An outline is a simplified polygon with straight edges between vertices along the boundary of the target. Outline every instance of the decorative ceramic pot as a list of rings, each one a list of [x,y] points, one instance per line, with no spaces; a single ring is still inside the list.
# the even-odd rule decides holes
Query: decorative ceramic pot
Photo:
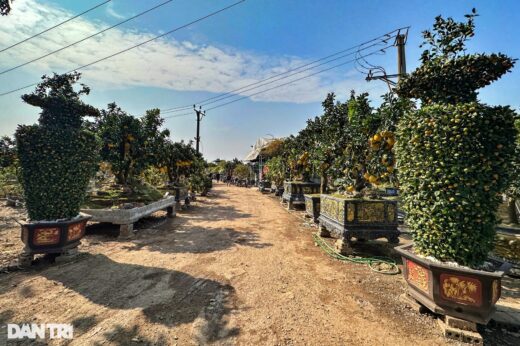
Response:
[[[78,246],[85,233],[86,223],[92,217],[88,216],[82,216],[68,221],[52,222],[29,223],[22,225],[21,238],[29,252],[33,254],[40,253],[61,253]]]
[[[399,243],[399,235],[397,213],[397,201],[389,199],[380,199],[376,200],[356,198],[352,198],[336,195],[329,195],[321,194],[321,200],[319,221],[320,227],[320,234],[323,236],[331,236],[339,239],[337,246],[338,250],[343,254],[352,254],[351,243],[353,237],[360,241],[382,238],[386,238],[390,243]]]
[[[294,204],[305,204],[305,194],[318,194],[320,191],[320,184],[312,182],[288,181],[290,182],[284,182],[284,191],[282,197],[282,201],[288,203],[288,208],[292,209]]]
[[[495,305],[501,294],[501,278],[512,266],[508,263],[492,259],[487,260],[495,267],[494,271],[475,270],[470,268],[452,265],[441,262],[435,262],[416,255],[413,251],[413,243],[394,248],[402,256],[404,277],[408,285],[408,290],[410,295],[433,312],[444,315],[448,315],[465,320],[482,324],[487,324],[495,310]]]

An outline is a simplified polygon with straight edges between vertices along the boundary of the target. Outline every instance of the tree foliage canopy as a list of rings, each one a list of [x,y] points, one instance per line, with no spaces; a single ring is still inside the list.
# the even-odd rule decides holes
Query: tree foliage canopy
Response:
[[[79,97],[89,94],[89,88],[84,85],[77,91],[72,87],[80,78],[79,72],[65,75],[43,76],[42,81],[31,94],[22,95],[22,99],[27,103],[42,108],[37,125],[19,126],[16,132],[17,154],[20,162],[23,188],[29,216],[32,220],[52,220],[76,217],[84,199],[89,180],[94,175],[99,151],[98,141],[94,133],[88,131],[82,118],[89,116],[99,116],[97,109],[82,102]]]
[[[451,18],[437,17],[432,31],[424,31],[425,44],[430,48],[423,53],[421,66],[398,84],[397,91],[403,97],[420,98],[423,104],[420,110],[408,112],[400,121],[398,127],[397,153],[404,206],[408,213],[407,221],[414,233],[415,248],[419,253],[445,261],[454,261],[462,265],[477,266],[487,259],[488,253],[493,247],[497,208],[500,201],[500,195],[509,185],[517,132],[514,126],[515,112],[508,107],[492,107],[478,103],[476,90],[497,79],[512,68],[514,60],[502,54],[465,54],[465,42],[474,35],[474,18],[477,12],[473,11],[464,23],[457,23]]]

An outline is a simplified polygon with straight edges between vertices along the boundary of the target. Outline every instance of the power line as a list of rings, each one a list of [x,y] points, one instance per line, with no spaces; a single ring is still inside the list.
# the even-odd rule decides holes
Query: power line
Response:
[[[245,96],[239,98],[222,104],[217,105],[213,107],[206,109],[206,111],[212,110],[250,97],[284,86],[288,85],[306,78],[337,68],[353,62],[355,62],[359,59],[357,58],[350,60],[333,66],[316,72],[296,79],[276,86]],[[383,51],[388,48],[394,46],[392,44],[373,52],[367,54],[362,57],[371,56]]]
[[[308,66],[313,65],[319,62],[333,57],[346,52],[356,49],[360,49],[364,46],[375,41],[381,41],[387,43],[391,38],[395,37],[394,33],[405,28],[399,28],[357,45],[337,52],[324,57],[288,70],[282,73],[280,73],[264,79],[244,86],[216,96],[214,96],[195,103],[204,105],[208,101],[228,95],[257,84],[270,80],[282,75],[295,71],[299,70]],[[179,111],[191,108],[191,105],[185,105],[187,106],[182,106],[164,109],[163,111]],[[324,64],[318,65],[313,67],[316,67]]]
[[[279,74],[270,77],[243,87],[211,98],[206,102],[196,102],[196,104],[203,106],[215,103],[237,95],[234,92],[238,91],[245,92],[276,82],[313,69],[331,62],[339,60],[348,56],[356,54],[361,51],[368,49],[381,44],[380,42],[363,47],[363,48],[353,52],[341,55],[335,58],[327,59],[327,57],[319,59],[311,63],[308,63],[297,68],[294,68]],[[162,113],[168,113],[175,112],[187,109],[187,107],[180,107],[172,109],[166,109],[162,110]],[[310,65],[315,65],[304,69],[300,68]],[[336,53],[328,56],[329,57],[338,55],[340,53]],[[317,65],[315,63],[323,60],[328,59]],[[352,49],[353,48],[341,51],[344,52]],[[293,73],[289,72],[297,71]]]
[[[185,28],[199,22],[216,15],[229,9],[237,5],[246,1],[247,0],[241,0],[239,1],[199,18],[181,26],[147,40],[135,45],[110,55],[87,64],[83,65],[64,73],[67,74],[91,66],[95,64],[126,52],[158,39],[162,37],[166,36],[181,29]],[[39,83],[32,83],[6,92],[0,93],[0,96],[4,96],[36,85]]]
[[[188,112],[186,113],[173,115],[162,117],[163,118],[170,118],[181,117],[191,115],[193,115],[193,112]]]
[[[167,0],[155,6],[124,20],[104,29],[88,36],[84,37],[84,38],[67,45],[26,62],[0,72],[0,75],[7,73],[35,62],[45,58],[69,48],[77,44],[85,41],[119,26],[143,15],[148,13],[175,0]]]
[[[225,106],[262,93],[281,87],[288,85],[313,76],[322,73],[345,65],[350,63],[355,62],[360,58],[366,57],[380,53],[393,46],[392,44],[379,49],[366,54],[336,65],[318,71],[304,76],[290,81],[282,84],[277,85],[267,89],[251,94],[240,97],[237,99],[217,105],[212,107],[205,110],[208,111]],[[172,118],[193,115],[193,112],[179,114],[162,117],[164,118]]]
[[[256,89],[263,86],[268,85],[273,83],[302,73],[327,64],[344,58],[348,56],[353,55],[358,53],[358,51],[346,54],[345,54],[335,58],[327,60],[326,61],[308,68],[280,77],[265,83],[260,84],[256,86],[242,90],[244,92]],[[223,100],[228,98],[236,96],[236,94],[232,94],[201,104],[203,106],[215,103]],[[360,50],[361,51],[371,48],[380,44],[381,43],[378,43],[367,46]]]
[[[113,0],[107,0],[74,16],[49,28],[44,30],[25,39],[0,50],[0,53],[19,45],[30,40],[43,34],[70,21],[71,21],[103,5]]]

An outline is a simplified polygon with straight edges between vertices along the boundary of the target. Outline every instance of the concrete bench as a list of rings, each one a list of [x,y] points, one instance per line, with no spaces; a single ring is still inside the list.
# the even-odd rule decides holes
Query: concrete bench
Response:
[[[168,217],[174,217],[176,214],[175,209],[176,199],[172,196],[160,200],[141,207],[138,207],[130,209],[81,209],[82,213],[92,216],[90,221],[101,222],[105,222],[120,225],[120,237],[131,237],[133,230],[133,224],[140,219],[160,210],[166,210]]]

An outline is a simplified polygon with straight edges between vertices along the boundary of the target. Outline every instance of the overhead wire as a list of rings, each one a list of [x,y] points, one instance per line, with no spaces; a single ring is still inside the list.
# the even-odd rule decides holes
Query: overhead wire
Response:
[[[265,89],[255,93],[242,96],[234,100],[208,108],[206,111],[208,111],[222,107],[257,95],[263,93],[279,88],[319,74],[357,61],[360,57],[355,58],[315,72],[293,80]],[[392,44],[366,54],[361,57],[362,58],[377,54],[394,45]],[[164,118],[172,118],[193,115],[192,111],[187,113],[178,114],[167,116],[162,117]],[[233,96],[239,96],[238,94]],[[161,114],[165,114],[162,111]]]
[[[131,17],[119,22],[104,29],[67,45],[38,57],[15,66],[2,71],[0,71],[0,75],[2,75],[45,58],[65,50],[69,48],[106,32],[130,21],[142,16],[167,4],[175,0],[167,0],[155,6],[137,14]]]
[[[0,49],[0,53],[17,46],[32,39],[37,37],[62,25],[73,20],[102,6],[113,0],[107,0],[105,1],[100,3],[70,18],[46,29],[23,40],[13,44],[4,48]]]
[[[226,92],[222,94],[211,97],[195,102],[195,104],[202,105],[208,101],[225,96],[231,94],[235,93],[249,87],[272,79],[284,74],[290,73],[333,57],[338,55],[355,49],[359,49],[364,46],[375,41],[380,41],[384,43],[388,43],[388,40],[395,37],[394,33],[408,27],[405,27],[396,29],[372,39],[366,41],[357,45],[341,50],[337,52],[324,57],[288,70],[286,71],[261,80],[230,91]],[[164,109],[163,111],[177,110],[178,111],[184,110],[192,107],[192,104],[188,105]]]
[[[164,33],[153,37],[147,40],[117,52],[94,61],[90,63],[77,67],[66,72],[63,74],[66,74],[80,70],[119,55],[141,46],[177,31],[216,15],[242,3],[247,0],[241,0],[229,5],[224,7],[218,10],[212,12],[208,14],[183,25],[175,28]],[[1,93],[0,92],[0,96],[4,96],[36,85],[38,84],[37,82],[14,89]]]
[[[273,80],[263,83],[254,83],[257,85],[252,87],[241,90],[241,92],[245,92],[253,90],[263,86],[271,84],[280,81],[316,68],[317,67],[325,65],[334,61],[336,61],[355,54],[358,54],[358,52],[380,45],[380,43],[374,43],[363,48],[357,51],[341,55],[335,58],[329,59],[319,64],[285,75],[281,74],[279,75],[284,75],[276,79],[268,78]],[[203,103],[196,103],[197,105],[204,106],[211,104],[233,97],[237,96],[237,94],[225,93],[226,96],[222,95],[222,97]],[[167,109],[165,112],[169,112]]]
[[[352,59],[325,69],[323,69],[305,76],[301,77],[279,85],[251,94],[243,96],[237,99],[206,109],[208,111],[239,101],[271,90],[284,86],[288,85],[293,83],[313,76],[345,65],[354,62],[358,59]],[[367,56],[374,55],[384,49],[391,47],[392,45],[388,46],[363,56]]]

